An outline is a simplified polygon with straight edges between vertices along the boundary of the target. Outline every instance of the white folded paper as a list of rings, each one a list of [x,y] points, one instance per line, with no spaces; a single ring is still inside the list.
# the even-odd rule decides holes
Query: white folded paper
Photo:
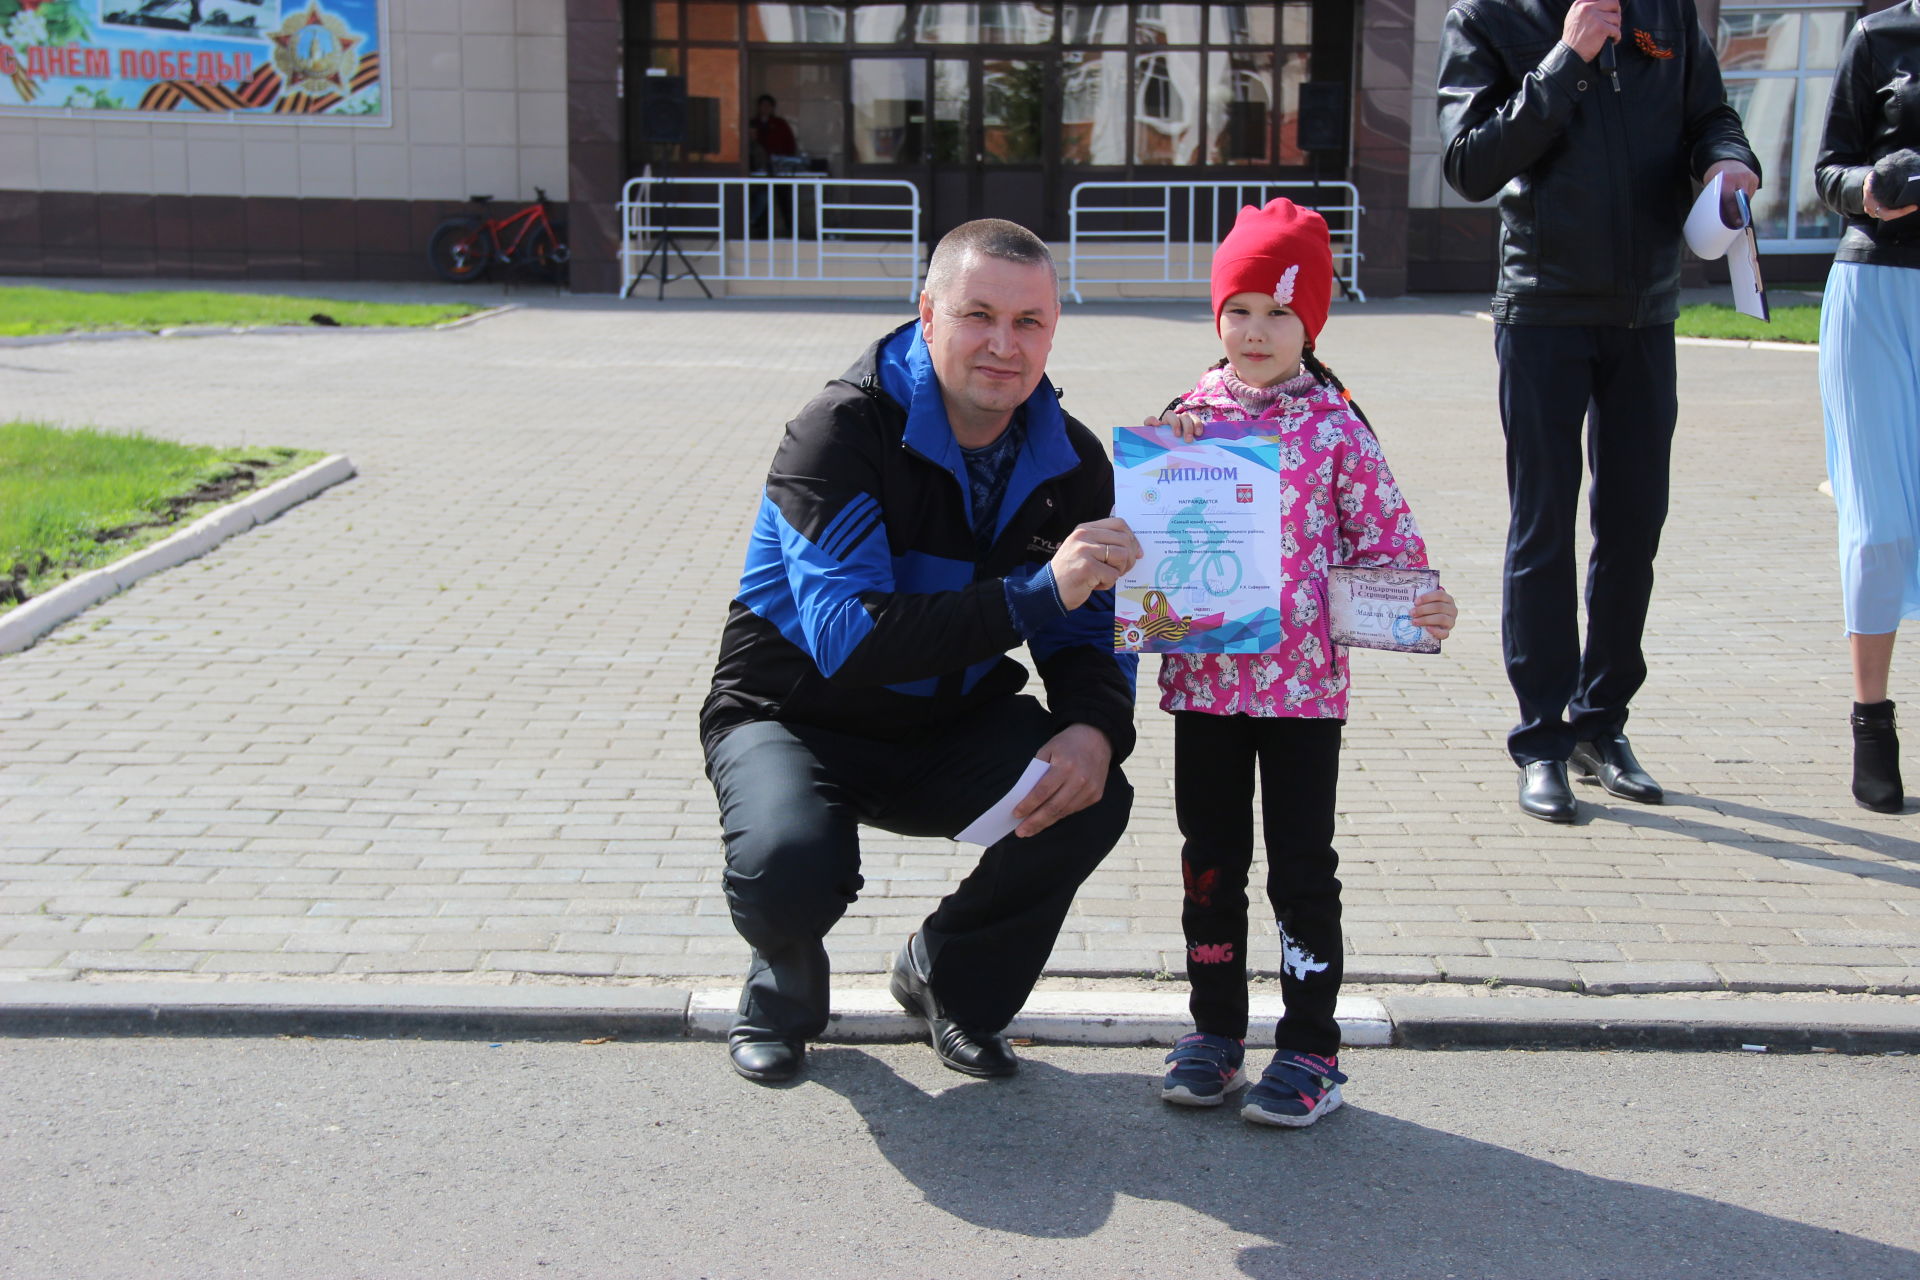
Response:
[[[1745,227],[1739,222],[1728,226],[1722,210],[1724,175],[1718,174],[1702,188],[1685,222],[1684,233],[1688,246],[1701,258],[1711,260],[1723,257]]]
[[[1013,816],[1013,810],[1034,789],[1050,767],[1047,762],[1036,758],[1029,763],[1019,779],[1003,797],[953,838],[957,842],[991,846],[1007,836],[1020,824]]]
[[[1729,226],[1722,205],[1724,174],[1718,174],[1706,184],[1694,204],[1684,226],[1684,237],[1694,253],[1705,260],[1727,257],[1734,305],[1739,312],[1766,321],[1770,319],[1770,310],[1758,261],[1757,241],[1745,197],[1737,192],[1734,203],[1740,213],[1733,226]]]

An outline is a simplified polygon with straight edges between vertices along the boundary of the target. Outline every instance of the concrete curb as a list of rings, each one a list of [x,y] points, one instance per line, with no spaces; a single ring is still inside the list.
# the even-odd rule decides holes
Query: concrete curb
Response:
[[[0,348],[45,346],[77,342],[104,342],[146,339],[198,338],[255,335],[279,336],[341,333],[406,333],[441,332],[464,327],[521,308],[519,303],[507,303],[449,321],[427,326],[391,325],[344,325],[179,326],[156,330],[111,330],[0,337]]]
[[[64,991],[41,984],[23,983],[0,991],[0,1035],[281,1035],[487,1037],[597,1036],[602,1035],[677,1036],[686,1034],[688,992],[667,988],[624,988],[615,1000],[598,988],[288,983],[207,984],[192,983],[62,984]]]
[[[332,455],[243,499],[221,507],[161,541],[103,567],[82,574],[0,616],[0,655],[24,650],[55,627],[149,575],[200,556],[227,539],[265,522],[356,474],[353,463],[344,455]]]
[[[1920,1051],[1920,1005],[1881,1006],[1834,1002],[1780,1003],[1753,1001],[1704,1001],[1641,999],[1624,1006],[1582,997],[1487,998],[1389,996],[1385,1000],[1398,1046],[1412,1048],[1576,1048],[1870,1052]]]
[[[0,1036],[109,1035],[295,1035],[511,1039],[548,1037],[723,1038],[733,1017],[736,989],[471,986],[304,983],[21,983],[0,986]],[[1593,997],[1355,997],[1342,997],[1337,1013],[1347,1045],[1416,1048],[1567,1048],[1877,1052],[1920,1052],[1920,1006],[1821,1002],[1618,1000]],[[1058,1044],[1163,1046],[1190,1029],[1184,995],[1173,993],[1041,992],[1007,1030],[1011,1037]],[[882,987],[840,990],[824,1041],[843,1043],[912,1041],[924,1035],[921,1023],[903,1015]],[[1277,996],[1254,998],[1253,1023],[1269,1025],[1281,1010]]]

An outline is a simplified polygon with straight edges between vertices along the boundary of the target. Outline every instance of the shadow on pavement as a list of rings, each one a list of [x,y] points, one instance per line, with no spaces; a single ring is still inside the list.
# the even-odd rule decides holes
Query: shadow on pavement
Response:
[[[1028,1057],[1014,1081],[964,1083],[932,1096],[857,1048],[816,1048],[810,1079],[849,1100],[885,1158],[937,1208],[982,1229],[1045,1238],[1079,1238],[1101,1229],[1121,1197],[1181,1203],[1229,1229],[1264,1241],[1241,1249],[1238,1270],[1247,1277],[1429,1277],[1487,1275],[1548,1277],[1705,1276],[1886,1277],[1920,1275],[1920,1254],[1687,1194],[1595,1176],[1350,1104],[1309,1131],[1254,1129],[1233,1108],[1182,1110],[1160,1106],[1152,1081],[1140,1075],[1070,1073]]]
[[[1709,796],[1668,792],[1664,806],[1644,806],[1623,802],[1599,802],[1590,794],[1582,795],[1581,813],[1622,824],[1672,833],[1711,843],[1909,887],[1920,887],[1920,870],[1847,859],[1831,847],[1814,846],[1727,827],[1664,811],[1682,809],[1763,823],[1792,833],[1827,838],[1839,846],[1878,853],[1908,863],[1920,864],[1920,842],[1880,834],[1808,816],[1778,811]]]

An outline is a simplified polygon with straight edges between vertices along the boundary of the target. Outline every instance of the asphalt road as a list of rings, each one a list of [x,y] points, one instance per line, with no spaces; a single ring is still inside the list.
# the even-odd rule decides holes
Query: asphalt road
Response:
[[[21,1039],[0,1041],[0,1274],[9,1277],[1059,1277],[1634,1277],[1920,1277],[1919,1181],[1920,1059],[1594,1053],[1349,1051],[1351,1105],[1306,1132],[1251,1129],[1231,1111],[1181,1112],[1155,1099],[1155,1049],[1033,1048],[1013,1082],[972,1082],[939,1068],[924,1045],[816,1048],[809,1077],[787,1088],[759,1088],[731,1076],[715,1043],[513,1043],[343,1040]]]

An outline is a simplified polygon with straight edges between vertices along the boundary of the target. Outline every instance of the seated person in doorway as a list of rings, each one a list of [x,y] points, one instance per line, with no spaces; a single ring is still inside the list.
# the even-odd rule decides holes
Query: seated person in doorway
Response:
[[[755,114],[750,120],[749,168],[753,174],[780,176],[805,172],[806,160],[799,150],[796,136],[789,122],[776,113],[777,101],[771,94],[762,94],[757,100]],[[770,204],[778,233],[784,235],[791,231],[796,219],[793,205],[799,197],[790,190],[756,189],[750,202],[751,230],[756,234],[767,233],[767,213]]]
[[[776,113],[777,101],[771,94],[762,94],[757,100],[755,114],[749,122],[749,127],[753,150],[751,167],[758,171],[778,171],[780,167],[773,162],[775,157],[798,159],[800,154],[796,136],[789,122]]]

